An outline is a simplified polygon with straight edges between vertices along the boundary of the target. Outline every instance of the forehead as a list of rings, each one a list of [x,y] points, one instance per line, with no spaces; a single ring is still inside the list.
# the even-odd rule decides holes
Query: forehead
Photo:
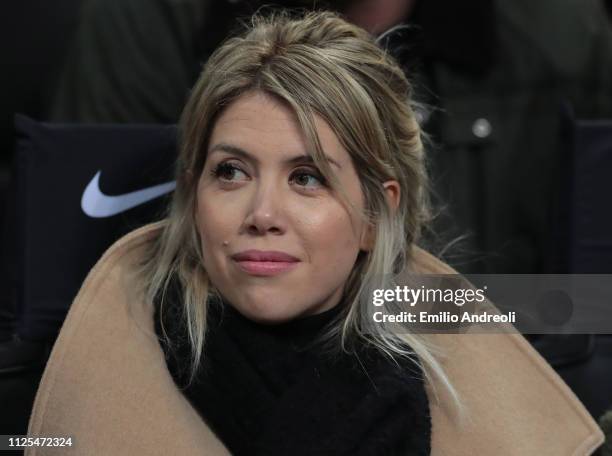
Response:
[[[280,160],[298,154],[308,155],[309,153],[306,140],[295,114],[287,104],[269,95],[259,92],[250,92],[241,96],[227,107],[218,118],[213,128],[209,143],[209,150],[219,143],[228,143],[246,150],[263,158],[272,159],[276,158]],[[328,123],[319,116],[315,115],[315,124],[321,145],[326,155],[342,164],[351,158]]]

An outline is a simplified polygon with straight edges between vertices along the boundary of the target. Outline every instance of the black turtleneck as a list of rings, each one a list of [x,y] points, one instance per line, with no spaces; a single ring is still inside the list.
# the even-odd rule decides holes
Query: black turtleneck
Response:
[[[362,345],[352,354],[326,349],[327,345],[317,339],[329,323],[340,316],[341,307],[337,306],[322,313],[275,325],[260,324],[247,319],[227,303],[210,303],[207,321],[208,325],[201,367],[195,380],[188,385],[190,350],[179,304],[170,301],[164,305],[163,322],[172,345],[162,341],[158,307],[155,316],[156,331],[161,340],[170,372],[182,392],[233,455],[428,455],[430,451],[431,427],[428,401],[424,388],[421,371],[411,362],[404,360],[398,366],[373,348]]]

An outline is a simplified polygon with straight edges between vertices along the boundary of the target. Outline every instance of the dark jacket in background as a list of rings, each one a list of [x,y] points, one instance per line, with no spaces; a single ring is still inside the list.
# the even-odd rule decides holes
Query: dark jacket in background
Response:
[[[421,48],[424,82],[428,89],[420,92],[426,101],[437,106],[424,126],[438,144],[430,153],[434,185],[443,203],[448,205],[448,214],[441,217],[441,226],[454,226],[453,235],[468,234],[463,248],[481,260],[457,266],[464,272],[513,273],[532,273],[549,271],[555,231],[554,207],[569,203],[557,200],[563,156],[561,113],[564,103],[570,102],[578,118],[612,117],[612,34],[602,6],[597,0],[577,1],[570,0],[494,1],[474,0],[468,4],[455,2],[444,7],[434,8],[433,2],[423,2],[417,14],[423,28]]]
[[[86,0],[81,10],[79,26],[68,54],[62,75],[48,117],[52,121],[88,123],[176,123],[189,91],[197,75],[199,64],[197,32],[201,24],[208,2],[204,0]]]

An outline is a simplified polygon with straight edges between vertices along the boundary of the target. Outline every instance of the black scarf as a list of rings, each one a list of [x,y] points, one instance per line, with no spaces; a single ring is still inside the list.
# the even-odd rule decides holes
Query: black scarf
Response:
[[[212,302],[209,306],[208,324],[202,366],[195,380],[188,385],[190,348],[178,298],[164,304],[164,326],[172,345],[162,342],[169,370],[178,386],[214,432],[234,455],[430,455],[431,425],[428,400],[424,388],[421,371],[411,361],[400,361],[399,367],[376,350],[363,344],[351,354],[326,349],[327,345],[317,341],[317,337],[329,323],[339,316],[341,305],[322,313],[275,325],[258,324],[244,317],[229,304]],[[163,341],[157,305],[155,323],[157,333]]]

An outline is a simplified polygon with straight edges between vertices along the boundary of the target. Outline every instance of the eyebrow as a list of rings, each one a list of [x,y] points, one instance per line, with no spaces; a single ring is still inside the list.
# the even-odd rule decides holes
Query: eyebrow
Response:
[[[260,161],[254,155],[237,146],[225,143],[217,143],[209,149],[209,155],[216,151],[226,152],[240,156],[248,160],[258,163]],[[283,162],[289,164],[306,163],[314,163],[314,159],[309,155],[298,155],[285,160]],[[327,155],[325,155],[326,160],[340,169],[342,169],[341,165]]]

